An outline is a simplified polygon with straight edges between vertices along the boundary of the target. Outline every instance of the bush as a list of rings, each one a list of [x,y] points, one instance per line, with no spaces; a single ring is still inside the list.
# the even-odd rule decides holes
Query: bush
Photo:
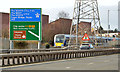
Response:
[[[50,48],[50,44],[48,43],[46,43],[45,46],[47,49]]]
[[[28,43],[24,41],[18,41],[14,42],[14,45],[15,49],[27,49],[28,47]]]

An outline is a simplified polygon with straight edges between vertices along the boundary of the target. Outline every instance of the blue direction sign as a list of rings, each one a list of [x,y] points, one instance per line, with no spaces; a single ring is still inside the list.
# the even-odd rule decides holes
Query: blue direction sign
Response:
[[[20,21],[24,22],[22,21],[30,22],[34,21],[35,22],[40,22],[41,20],[41,8],[25,8],[27,9],[23,8],[11,8],[10,11],[10,21],[17,22],[22,22]]]

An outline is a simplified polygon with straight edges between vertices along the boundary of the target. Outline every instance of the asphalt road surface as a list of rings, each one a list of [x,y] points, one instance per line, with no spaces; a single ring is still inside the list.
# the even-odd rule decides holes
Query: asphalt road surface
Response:
[[[65,60],[53,61],[38,63],[23,65],[8,67],[2,69],[5,70],[118,70],[118,54],[114,54],[116,55],[108,55],[93,57],[82,58],[70,59]]]

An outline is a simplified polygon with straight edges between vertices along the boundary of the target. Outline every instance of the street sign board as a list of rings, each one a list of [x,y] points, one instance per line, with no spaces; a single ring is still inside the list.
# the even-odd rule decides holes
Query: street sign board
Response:
[[[42,35],[41,31],[42,33],[41,29],[40,30],[40,33],[39,30],[39,22],[10,22],[11,26],[10,24],[10,40],[41,40],[42,38],[41,34]],[[41,28],[41,24],[40,23],[40,27]],[[39,36],[39,34],[40,34],[40,35]]]
[[[10,11],[10,21],[18,21],[20,22],[23,21],[21,22],[26,21],[33,21],[40,22],[41,20],[41,8],[11,8]]]
[[[86,32],[82,39],[84,41],[89,41],[90,39],[88,35],[87,34]]]
[[[16,39],[26,39],[26,31],[14,31],[14,35],[13,38]]]
[[[37,40],[41,41],[42,39],[42,24],[41,20],[42,16],[41,12],[41,8],[11,8],[10,11],[10,40]]]

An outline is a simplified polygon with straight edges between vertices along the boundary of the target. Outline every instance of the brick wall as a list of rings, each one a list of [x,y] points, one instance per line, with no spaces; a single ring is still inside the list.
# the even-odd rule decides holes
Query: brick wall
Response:
[[[43,38],[44,40],[50,42],[48,41],[52,41],[55,39],[53,39],[56,34],[70,34],[71,22],[73,21],[71,19],[67,19],[61,18],[57,20],[48,24],[47,23],[43,30]]]
[[[9,38],[9,13],[2,13],[2,37],[7,38]]]
[[[78,24],[79,28],[78,30],[81,36],[82,35],[86,32],[84,31],[86,31],[88,35],[91,35],[91,23],[89,22],[80,22],[79,26]]]
[[[49,23],[49,15],[42,15],[42,26],[44,26],[44,25]]]

